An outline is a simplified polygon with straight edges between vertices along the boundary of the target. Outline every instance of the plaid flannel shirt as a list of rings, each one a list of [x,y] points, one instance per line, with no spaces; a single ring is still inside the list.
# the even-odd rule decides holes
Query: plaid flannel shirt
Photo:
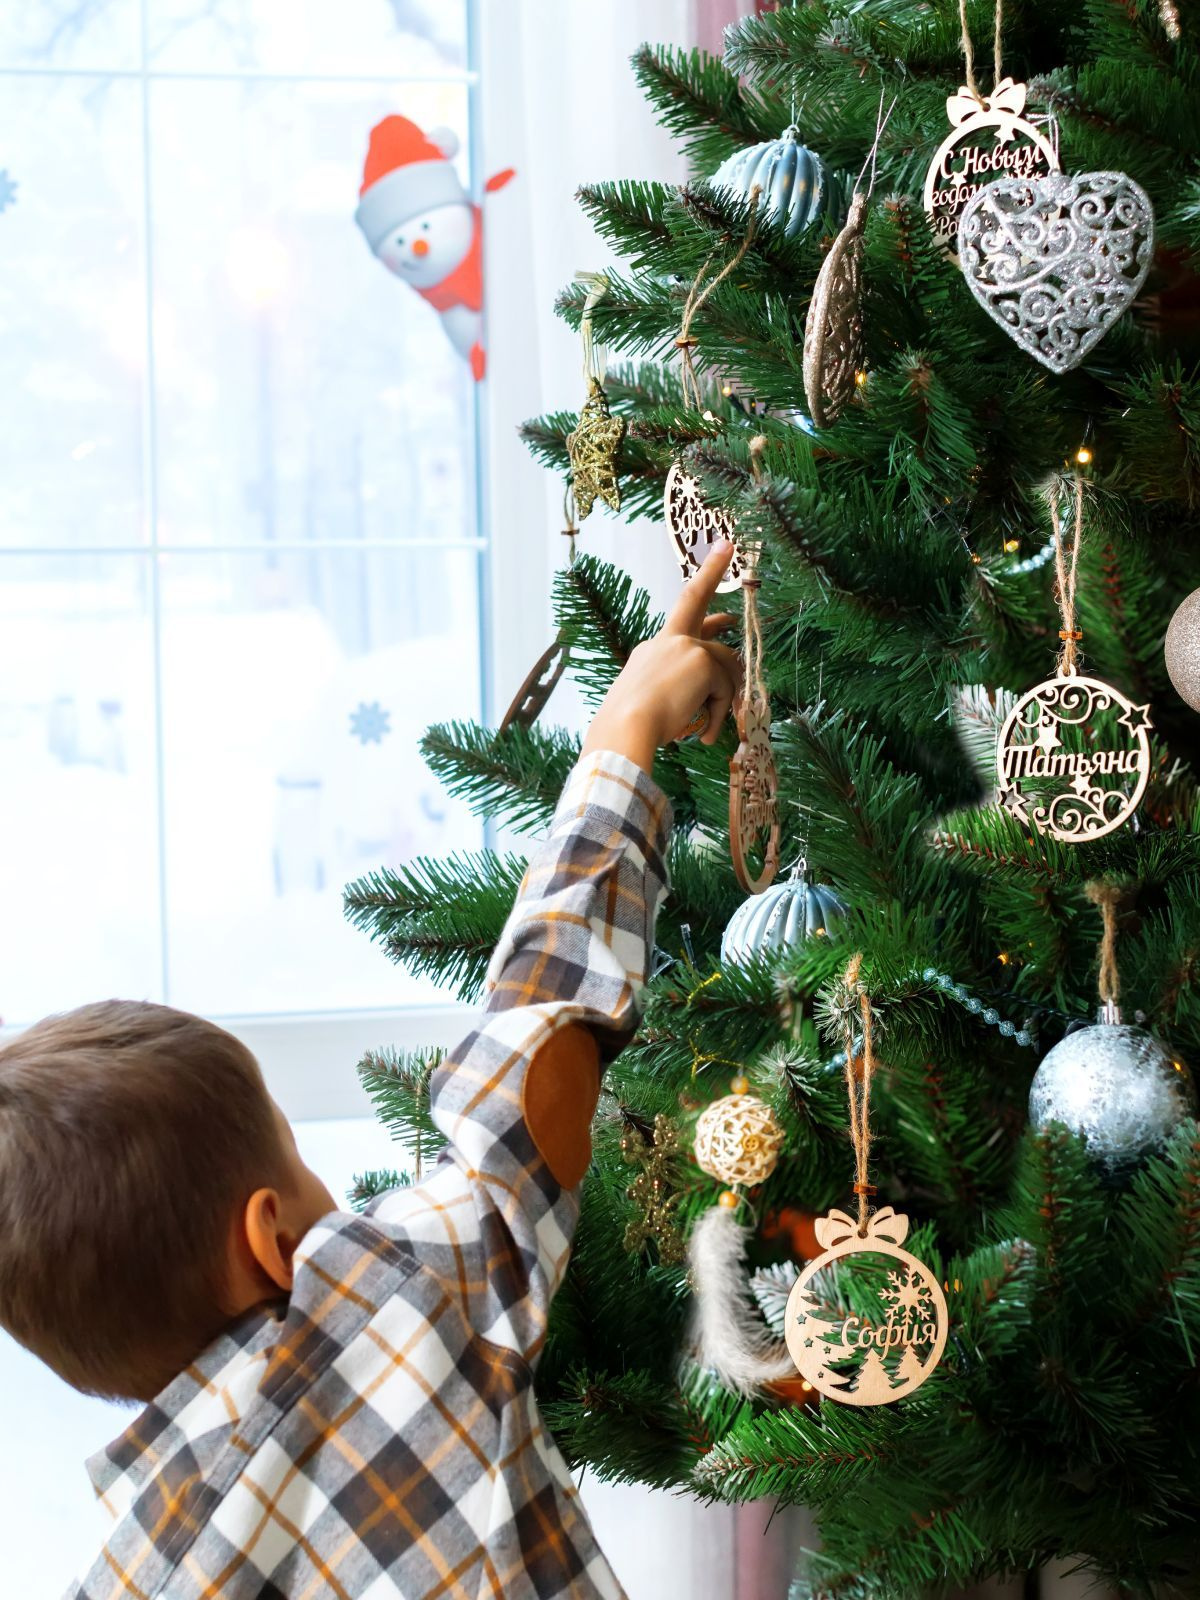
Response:
[[[539,1053],[561,1060],[561,1077],[542,1075],[542,1127],[576,1121],[585,1166],[597,1078],[594,1036],[607,1054],[633,1031],[665,875],[668,801],[640,769],[620,756],[600,752],[581,761],[564,791],[549,837],[532,862],[491,964],[483,1015],[432,1080],[432,1115],[450,1143],[428,1180],[380,1198],[361,1216],[333,1212],[311,1229],[296,1252],[293,1288],[288,1303],[254,1309],[225,1331],[115,1441],[87,1463],[95,1489],[118,1523],[91,1570],[68,1593],[76,1600],[309,1600],[335,1595],[350,1600],[526,1600],[623,1594],[595,1540],[563,1460],[540,1418],[531,1379],[578,1215],[578,1192],[559,1183],[533,1135],[526,1094]],[[554,1050],[572,1039],[585,1045],[591,1093],[578,1094],[580,1051]],[[583,1106],[554,1102],[562,1081]]]

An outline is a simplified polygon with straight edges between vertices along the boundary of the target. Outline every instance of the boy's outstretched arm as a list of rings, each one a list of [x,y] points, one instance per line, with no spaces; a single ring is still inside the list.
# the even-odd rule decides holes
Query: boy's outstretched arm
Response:
[[[670,804],[649,775],[655,749],[677,737],[702,706],[709,712],[704,742],[715,740],[741,680],[737,656],[714,636],[733,619],[705,614],[732,553],[728,545],[717,548],[685,588],[660,633],[637,647],[596,714],[544,844],[533,857],[489,968],[484,1010],[475,1029],[453,1051],[434,1077],[431,1092],[433,1117],[450,1142],[446,1156],[425,1189],[450,1237],[476,1232],[467,1216],[453,1216],[464,1205],[475,1215],[485,1254],[483,1271],[464,1260],[456,1269],[478,1331],[533,1360],[541,1347],[549,1305],[565,1267],[578,1209],[577,1187],[590,1160],[590,1126],[599,1093],[601,1060],[615,1054],[635,1029],[659,903],[665,891]],[[411,1222],[418,1191],[401,1191],[371,1208],[382,1219]]]

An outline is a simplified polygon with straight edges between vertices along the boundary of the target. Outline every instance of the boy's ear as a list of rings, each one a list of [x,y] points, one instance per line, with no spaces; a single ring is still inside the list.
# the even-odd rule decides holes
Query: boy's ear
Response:
[[[278,1289],[290,1291],[293,1283],[292,1253],[296,1242],[283,1227],[279,1193],[274,1189],[262,1188],[255,1191],[246,1202],[243,1219],[246,1242],[257,1264]]]

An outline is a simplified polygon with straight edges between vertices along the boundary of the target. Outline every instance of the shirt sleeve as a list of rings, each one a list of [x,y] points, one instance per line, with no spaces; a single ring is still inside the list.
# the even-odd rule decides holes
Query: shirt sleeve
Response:
[[[596,752],[581,760],[567,783],[547,838],[532,860],[488,969],[484,1008],[476,1026],[447,1057],[431,1081],[432,1118],[450,1142],[442,1159],[468,1184],[482,1252],[470,1313],[480,1333],[533,1359],[541,1348],[549,1305],[564,1272],[578,1211],[578,1183],[588,1155],[587,1132],[598,1086],[598,1062],[615,1054],[636,1029],[657,913],[667,885],[665,854],[671,819],[669,801],[639,766],[612,752]],[[582,1161],[565,1160],[556,1126],[575,1125],[581,1134]]]

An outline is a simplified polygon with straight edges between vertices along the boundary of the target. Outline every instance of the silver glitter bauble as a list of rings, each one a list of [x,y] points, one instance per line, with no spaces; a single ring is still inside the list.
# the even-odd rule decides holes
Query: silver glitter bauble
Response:
[[[1171,682],[1179,695],[1193,709],[1200,710],[1200,589],[1196,589],[1180,604],[1173,616],[1167,630],[1164,650],[1166,667]]]
[[[808,938],[831,933],[845,913],[845,905],[829,887],[813,883],[800,873],[747,899],[734,914],[724,932],[721,949],[721,963],[732,964],[753,959],[768,959],[785,953]]]
[[[719,166],[710,181],[714,187],[746,200],[756,184],[761,192],[759,206],[763,215],[783,226],[785,237],[792,238],[805,229],[814,218],[830,216],[840,225],[845,216],[846,203],[841,186],[821,157],[799,142],[798,128],[790,126],[779,139],[764,142],[734,153]]]
[[[1085,1140],[1089,1157],[1107,1177],[1120,1177],[1163,1146],[1180,1120],[1196,1113],[1195,1091],[1188,1068],[1145,1030],[1131,1025],[1103,1022],[1071,1032],[1045,1055],[1032,1082],[1029,1106],[1031,1124],[1038,1130],[1060,1123]]]
[[[1028,353],[1057,374],[1077,366],[1135,299],[1151,265],[1154,245],[1154,212],[1145,191],[1123,172],[1103,171],[1069,175],[1054,171],[1033,179],[1007,178],[982,186],[962,211],[959,229],[959,260],[967,286],[988,314]]]

